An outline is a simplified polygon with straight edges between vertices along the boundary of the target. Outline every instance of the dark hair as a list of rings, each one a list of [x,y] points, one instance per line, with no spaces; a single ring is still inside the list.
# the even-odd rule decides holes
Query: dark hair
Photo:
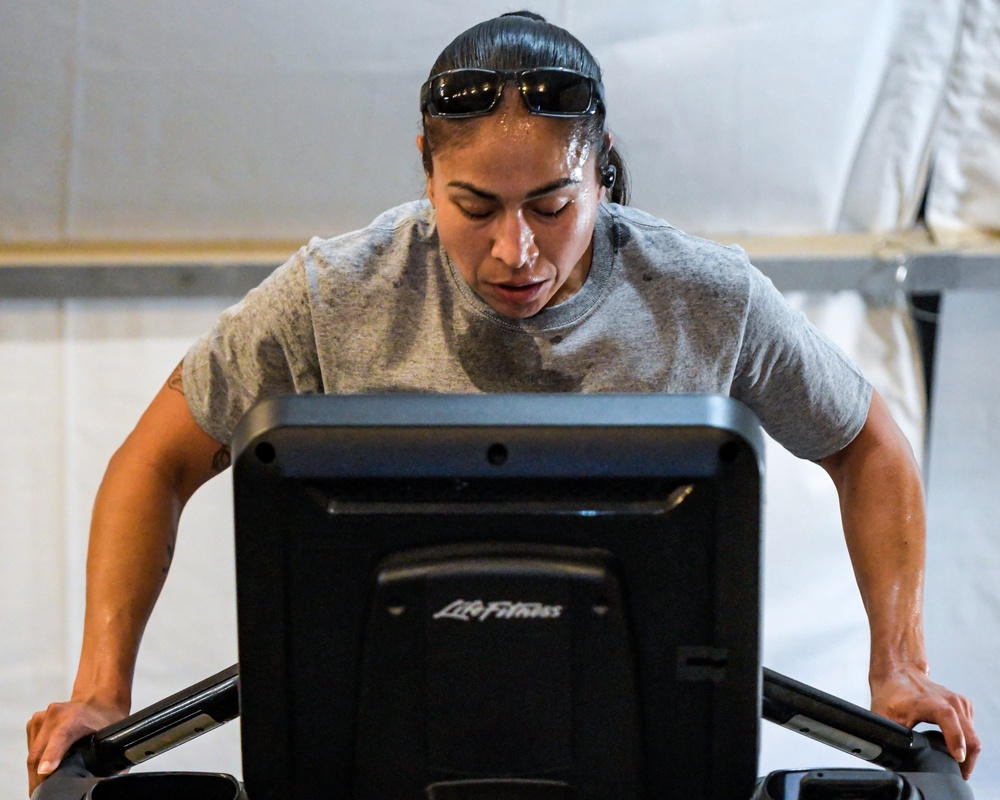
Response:
[[[550,66],[574,69],[600,81],[603,76],[598,62],[581,42],[564,29],[548,22],[541,16],[529,11],[519,11],[505,14],[478,24],[458,36],[441,53],[430,70],[429,77],[454,68],[481,67],[503,70]],[[598,180],[612,166],[617,177],[608,195],[613,202],[627,204],[629,193],[629,175],[625,164],[616,147],[609,147],[604,110],[600,108],[594,115],[565,120],[574,132],[582,136],[597,152]],[[425,113],[423,117],[424,144],[422,158],[425,172],[430,175],[433,169],[432,156],[433,152],[471,131],[470,120],[434,118]]]

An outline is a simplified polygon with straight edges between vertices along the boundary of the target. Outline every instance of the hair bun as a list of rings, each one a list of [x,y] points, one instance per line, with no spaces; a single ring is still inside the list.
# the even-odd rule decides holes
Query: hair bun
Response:
[[[548,21],[544,17],[534,12],[527,10],[519,10],[521,11],[508,12],[500,15],[500,17],[521,17],[544,23]]]

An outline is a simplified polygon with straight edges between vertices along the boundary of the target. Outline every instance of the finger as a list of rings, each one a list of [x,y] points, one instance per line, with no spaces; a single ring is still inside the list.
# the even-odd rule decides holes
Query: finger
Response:
[[[44,724],[33,717],[28,725],[27,736],[28,747],[27,760],[27,765],[29,773],[34,773],[44,748],[44,739],[40,734]]]
[[[971,713],[964,718],[964,733],[966,748],[966,757],[961,763],[961,769],[963,777],[967,780],[971,775],[982,747],[981,742],[973,726]]]
[[[968,754],[966,737],[960,717],[953,707],[949,706],[941,709],[934,719],[928,720],[937,724],[940,728],[949,752],[959,764],[963,764],[966,760]]]
[[[974,705],[965,697],[955,693],[950,698],[953,713],[955,717],[955,724],[962,730],[962,743],[964,747],[964,752],[955,753],[949,742],[949,749],[960,765],[962,774],[965,779],[969,778],[973,770],[981,748],[981,743],[973,725]],[[944,733],[944,725],[941,729]],[[965,754],[963,758],[958,756]]]
[[[68,733],[66,729],[60,729],[54,733],[47,743],[39,758],[36,770],[38,775],[45,777],[52,773],[58,766],[69,747],[75,739],[74,733]]]
[[[39,742],[41,752],[37,755],[35,773],[43,779],[49,775],[58,767],[71,744],[79,737],[80,733],[78,726],[69,725],[57,727],[47,738]]]
[[[965,760],[960,764],[961,774],[965,780],[969,780],[974,769],[978,756],[978,752],[973,752],[970,750]]]
[[[35,712],[26,725],[26,733],[29,749],[36,736],[43,722],[44,716],[44,712]]]

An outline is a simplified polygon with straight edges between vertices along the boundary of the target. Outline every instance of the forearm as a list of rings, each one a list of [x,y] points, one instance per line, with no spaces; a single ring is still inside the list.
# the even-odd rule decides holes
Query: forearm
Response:
[[[147,621],[165,580],[173,551],[178,521],[185,499],[176,483],[154,466],[147,463],[127,442],[111,460],[95,501],[88,554],[86,608],[81,656],[73,693],[73,700],[87,701],[97,699],[127,708],[130,704],[131,684],[139,644]]]
[[[205,433],[194,420],[183,395],[179,366],[142,416],[131,435],[112,458],[95,501],[88,555],[86,609],[80,662],[71,701],[54,703],[33,715],[27,726],[29,792],[56,767],[73,741],[125,716],[130,708],[132,679],[140,640],[169,568],[181,508],[200,485],[228,465],[228,449]]]
[[[838,486],[845,535],[860,592],[869,621],[871,638],[870,675],[876,679],[906,664],[926,672],[927,664],[923,635],[922,614],[925,555],[925,524],[923,492],[918,468],[908,444],[902,437],[883,433],[878,447],[861,449],[840,465],[839,471],[832,473]]]
[[[81,657],[73,694],[75,700],[109,702],[128,708],[131,686],[138,647],[147,621],[162,588],[172,559],[179,517],[184,506],[197,488],[228,465],[228,449],[204,433],[193,420],[182,392],[181,372],[179,366],[148,408],[129,437],[111,459],[95,501],[87,563],[87,596]]]
[[[939,724],[951,754],[960,764],[964,777],[971,773],[981,747],[972,722],[972,707],[967,699],[930,680],[922,623],[925,546],[924,500],[920,474],[909,444],[893,420],[883,400],[874,392],[867,421],[854,441],[841,451],[821,461],[835,482],[839,495],[846,539],[870,626],[871,638],[869,679],[874,710],[910,727],[921,721]]]

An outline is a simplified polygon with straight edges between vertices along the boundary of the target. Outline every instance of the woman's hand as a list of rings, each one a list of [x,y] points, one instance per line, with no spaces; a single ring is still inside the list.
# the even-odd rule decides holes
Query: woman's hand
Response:
[[[933,723],[940,727],[950,753],[959,763],[963,777],[969,779],[981,749],[981,742],[973,727],[973,705],[968,699],[932,681],[924,671],[912,666],[908,668],[897,667],[886,674],[870,677],[873,711],[909,727],[921,722]]]
[[[27,769],[30,795],[43,780],[56,769],[71,745],[82,737],[99,730],[125,717],[129,713],[128,703],[95,701],[87,702],[72,701],[51,703],[44,711],[36,712],[27,723],[27,740],[28,746]]]

